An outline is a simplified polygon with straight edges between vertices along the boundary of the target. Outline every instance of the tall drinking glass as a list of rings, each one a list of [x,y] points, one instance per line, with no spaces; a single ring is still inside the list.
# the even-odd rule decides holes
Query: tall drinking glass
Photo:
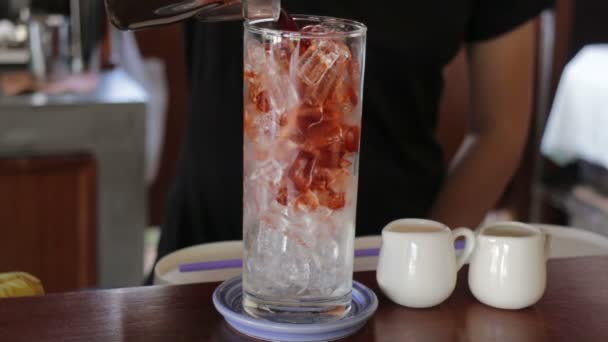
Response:
[[[355,220],[357,196],[359,144],[361,127],[362,89],[365,57],[366,27],[358,22],[327,17],[295,16],[295,21],[301,29],[297,32],[277,30],[275,21],[264,20],[245,23],[244,56],[244,237],[243,306],[250,315],[281,322],[301,323],[322,322],[341,318],[350,311],[354,249]]]

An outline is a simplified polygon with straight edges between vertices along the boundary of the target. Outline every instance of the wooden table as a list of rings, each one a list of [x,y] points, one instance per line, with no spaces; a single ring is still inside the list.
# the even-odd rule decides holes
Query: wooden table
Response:
[[[438,307],[422,310],[407,309],[392,303],[382,296],[377,286],[374,272],[356,273],[356,279],[372,287],[380,297],[379,310],[361,331],[347,340],[352,341],[552,341],[606,341],[608,337],[608,257],[588,257],[549,261],[548,289],[543,299],[534,307],[519,311],[508,311],[492,309],[477,302],[469,292],[466,281],[466,270],[461,271],[457,287],[450,299]],[[195,284],[191,285],[134,288],[50,295],[43,297],[0,300],[0,340],[6,341],[249,341],[230,329],[213,307],[211,295],[217,284]]]

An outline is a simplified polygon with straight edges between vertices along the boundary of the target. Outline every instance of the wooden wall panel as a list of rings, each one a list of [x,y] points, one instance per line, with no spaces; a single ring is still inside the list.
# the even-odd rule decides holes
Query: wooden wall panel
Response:
[[[94,159],[87,155],[73,155],[69,156],[0,158],[0,272],[13,271],[23,271],[31,273],[41,279],[47,292],[59,292],[95,286],[96,282],[96,169]]]
[[[576,5],[575,0],[556,0],[555,5],[555,37],[554,56],[552,78],[552,86],[551,99],[553,97],[563,70],[571,56],[572,34],[574,23],[574,13]]]

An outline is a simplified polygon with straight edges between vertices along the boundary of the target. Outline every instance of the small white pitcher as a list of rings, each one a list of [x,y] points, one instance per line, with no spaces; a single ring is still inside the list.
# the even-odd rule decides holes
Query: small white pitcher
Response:
[[[381,289],[389,299],[397,303],[408,307],[419,308],[431,307],[439,304],[449,297],[455,288],[458,270],[462,267],[471,254],[475,245],[475,235],[470,229],[460,228],[452,231],[446,226],[437,222],[419,219],[401,219],[388,224],[382,231],[382,244],[377,272],[377,280]],[[465,249],[460,256],[456,259],[454,248],[454,241],[459,237],[464,237],[466,241]]]
[[[549,253],[549,240],[540,229],[530,225],[516,222],[497,222],[484,227],[479,231],[476,248],[470,262],[468,278],[470,290],[477,299],[487,305],[498,308],[507,309],[521,309],[532,305],[538,301],[544,293],[546,285],[546,263]]]

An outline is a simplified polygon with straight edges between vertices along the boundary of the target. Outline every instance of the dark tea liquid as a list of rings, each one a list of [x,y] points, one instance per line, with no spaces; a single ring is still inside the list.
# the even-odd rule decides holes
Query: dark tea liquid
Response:
[[[296,32],[300,30],[299,26],[296,22],[289,14],[285,9],[281,9],[280,15],[277,23],[278,29],[286,31],[292,31]]]

